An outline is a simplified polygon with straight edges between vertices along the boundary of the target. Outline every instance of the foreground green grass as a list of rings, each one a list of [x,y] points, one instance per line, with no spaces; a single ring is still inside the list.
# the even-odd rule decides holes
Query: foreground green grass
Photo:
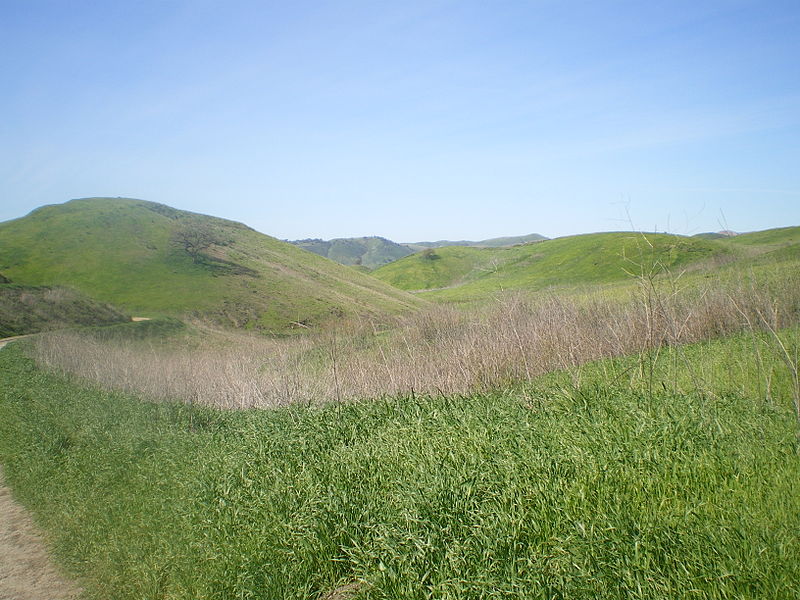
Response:
[[[796,363],[800,352],[800,327],[796,326],[778,331],[779,344],[772,333],[764,331],[755,332],[745,331],[725,337],[682,346],[667,346],[645,353],[596,361],[567,370],[553,372],[518,386],[519,393],[548,394],[583,386],[602,386],[623,387],[643,393],[661,390],[679,394],[697,394],[713,396],[739,396],[787,407],[792,406],[797,389],[792,370],[786,366],[786,358]]]
[[[317,598],[347,583],[361,582],[358,598],[798,598],[800,592],[800,460],[790,401],[732,393],[681,393],[659,384],[652,393],[621,382],[599,385],[599,375],[584,378],[578,387],[546,385],[540,390],[459,397],[414,397],[318,407],[296,406],[279,410],[226,412],[177,404],[154,404],[132,397],[95,390],[38,370],[16,344],[0,351],[0,458],[16,494],[51,535],[59,558],[95,598]]]

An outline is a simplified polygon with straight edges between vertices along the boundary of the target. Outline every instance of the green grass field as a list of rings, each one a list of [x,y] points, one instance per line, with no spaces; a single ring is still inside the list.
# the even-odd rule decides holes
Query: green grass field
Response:
[[[621,358],[585,366],[580,373],[555,374],[518,388],[462,397],[416,396],[259,411],[222,411],[176,403],[152,403],[121,394],[104,392],[37,369],[16,344],[0,351],[0,457],[15,493],[52,537],[59,560],[77,576],[91,598],[318,598],[344,585],[357,584],[357,598],[700,598],[797,598],[800,591],[800,456],[789,385],[767,338],[740,336],[663,352],[648,370],[648,357]],[[797,329],[783,333],[787,346],[797,343]],[[712,375],[702,386],[696,385],[698,371]],[[760,361],[754,360],[753,346],[763,345]],[[768,381],[771,394],[753,393]]]
[[[22,218],[0,224],[0,271],[17,283],[31,285],[68,285],[94,298],[142,316],[194,314],[231,326],[280,331],[290,328],[292,322],[318,323],[345,315],[370,315],[378,317],[419,307],[422,301],[376,280],[234,222],[173,209],[163,205],[137,200],[96,198],[43,207]]]
[[[791,370],[786,368],[785,357],[797,363],[797,354],[800,349],[800,327],[793,327],[780,331],[780,339],[789,355],[784,353],[772,334],[763,331],[756,334],[746,331],[725,337],[682,346],[667,346],[645,353],[597,361],[568,370],[549,373],[519,387],[522,392],[532,390],[536,393],[550,392],[567,389],[585,384],[624,387],[644,393],[652,393],[654,388],[679,394],[703,394],[720,397],[741,396],[772,404],[790,405],[797,390]]]

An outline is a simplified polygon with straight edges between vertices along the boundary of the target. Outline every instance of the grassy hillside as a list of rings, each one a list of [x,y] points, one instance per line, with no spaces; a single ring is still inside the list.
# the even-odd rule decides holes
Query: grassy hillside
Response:
[[[456,246],[442,248],[428,249],[395,262],[373,271],[372,275],[377,278],[401,289],[414,291],[441,288],[463,282],[470,274],[477,273],[494,257],[498,255],[498,251],[492,250]]]
[[[789,260],[794,261],[800,260],[800,227],[787,227],[743,234],[724,241],[731,247],[743,253],[755,263],[764,263]]]
[[[284,330],[293,322],[315,323],[337,316],[362,314],[379,315],[411,309],[421,301],[376,280],[234,222],[178,210],[160,204],[130,199],[92,198],[43,207],[25,217],[0,224],[0,271],[16,282],[29,285],[69,285],[97,299],[142,314],[198,314],[232,326]]]
[[[740,234],[726,235],[724,231],[717,234],[701,234],[697,237],[714,235],[714,239],[728,248],[734,251],[742,266],[758,266],[766,264],[784,263],[788,261],[800,261],[800,227],[794,226]]]
[[[430,295],[439,299],[458,300],[480,298],[500,290],[537,289],[554,286],[620,281],[630,277],[630,272],[639,273],[657,263],[669,268],[682,267],[705,259],[732,253],[731,249],[717,242],[664,234],[601,233],[559,238],[508,248],[490,249],[451,247],[427,250],[405,258],[374,271],[372,276],[405,290],[440,290]]]
[[[774,386],[774,394],[738,394],[735,382],[777,381],[782,363],[767,351],[758,363],[747,339],[686,348],[683,361],[664,354],[647,387],[628,386],[627,375],[638,362],[585,369],[583,379],[546,380],[524,391],[509,390],[466,396],[415,396],[319,406],[298,405],[269,411],[220,411],[177,403],[149,403],[127,395],[104,392],[41,371],[14,346],[0,351],[0,459],[16,495],[49,533],[58,557],[93,598],[287,598],[345,598],[332,592],[350,589],[360,599],[489,598],[653,599],[698,598],[794,599],[800,596],[800,463],[797,452],[797,424],[783,386]],[[674,368],[692,370],[720,356],[733,357],[707,389],[697,390],[689,373],[671,374]]]
[[[292,244],[330,259],[341,264],[352,266],[361,266],[372,269],[388,263],[413,253],[414,250],[381,237],[374,237],[348,238],[341,238],[329,240],[311,239],[292,241]]]
[[[768,248],[800,244],[800,227],[795,226],[745,233],[727,238],[728,243],[737,246],[754,246]]]
[[[66,288],[43,286],[27,286],[10,283],[0,283],[0,338],[51,330],[74,326],[90,326],[129,322],[130,318],[109,305],[95,301],[76,291]]]

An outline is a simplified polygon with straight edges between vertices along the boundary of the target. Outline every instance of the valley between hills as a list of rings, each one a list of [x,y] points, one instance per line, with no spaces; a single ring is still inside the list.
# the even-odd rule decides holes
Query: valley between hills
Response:
[[[0,347],[0,462],[15,499],[31,513],[59,570],[86,599],[288,598],[299,599],[458,598],[779,598],[800,597],[800,363],[800,226],[745,233],[687,236],[642,232],[594,233],[551,239],[538,235],[471,242],[394,243],[379,237],[285,242],[235,222],[131,198],[87,198],[41,208],[0,225],[0,337],[23,336]]]

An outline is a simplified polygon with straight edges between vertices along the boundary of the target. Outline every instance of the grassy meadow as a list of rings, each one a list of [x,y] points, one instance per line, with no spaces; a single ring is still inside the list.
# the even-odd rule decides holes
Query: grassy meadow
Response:
[[[50,533],[59,558],[94,598],[321,598],[336,590],[349,589],[360,598],[794,598],[800,593],[800,458],[790,379],[776,354],[764,353],[760,364],[752,358],[750,342],[741,336],[685,348],[695,365],[725,353],[740,382],[714,378],[703,388],[692,388],[693,375],[666,353],[655,359],[656,385],[632,386],[626,377],[607,378],[610,369],[629,373],[624,364],[585,366],[579,381],[573,374],[553,375],[525,387],[464,395],[409,395],[321,405],[298,404],[267,410],[229,411],[176,402],[153,403],[42,371],[17,345],[1,351],[0,456],[18,496]],[[765,370],[779,374],[770,396],[741,393],[761,386]],[[784,334],[787,345],[798,339],[795,329]]]
[[[112,599],[548,599],[797,598],[800,594],[800,277],[792,228],[749,241],[691,239],[677,249],[670,236],[637,238],[651,253],[615,234],[579,237],[547,258],[546,242],[502,250],[522,259],[502,276],[521,284],[504,291],[477,277],[473,304],[469,293],[394,316],[346,318],[287,337],[218,328],[212,321],[164,319],[44,334],[0,350],[0,461],[17,497],[47,532],[58,561],[82,584],[87,598]],[[613,266],[594,269],[592,249],[601,241],[617,259]],[[537,247],[545,247],[536,268],[520,266]],[[524,286],[554,277],[560,267],[563,285]],[[439,248],[435,253],[484,251],[470,248]]]

